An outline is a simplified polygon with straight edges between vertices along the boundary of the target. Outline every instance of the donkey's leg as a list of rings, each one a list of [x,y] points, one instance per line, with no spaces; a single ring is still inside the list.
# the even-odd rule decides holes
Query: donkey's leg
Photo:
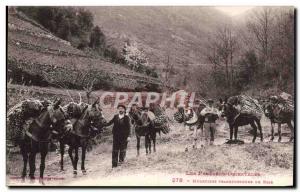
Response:
[[[149,141],[148,136],[149,135],[145,134],[145,142],[146,154],[148,154],[148,143]]]
[[[255,118],[254,121],[255,126],[256,124],[256,129],[259,129],[260,135],[260,141],[263,142],[264,138],[261,126],[260,121],[260,119],[259,118]],[[257,134],[257,131],[256,132]]]
[[[30,171],[29,176],[31,180],[34,180],[35,179],[34,174],[36,169],[35,164],[36,154],[35,152],[31,152],[29,155],[29,161]]]
[[[74,162],[74,167],[73,174],[76,175],[77,175],[77,164],[79,159],[78,155],[78,151],[79,147],[77,145],[74,149],[75,153]]]
[[[28,158],[28,154],[26,150],[25,141],[23,146],[20,146],[21,153],[23,158],[23,169],[22,174],[21,176],[23,181],[25,180],[27,169]]]
[[[63,142],[62,141],[58,142],[60,143],[60,151],[61,159],[60,161],[61,171],[65,170],[64,169],[64,162],[63,157],[64,159],[64,153],[65,147]]]
[[[261,142],[263,142],[263,135],[262,128],[259,118],[257,122],[256,121],[257,125],[258,129],[259,129],[260,133]]]
[[[291,121],[290,121],[287,123],[290,129],[291,133],[290,139],[289,142],[292,142],[294,139],[294,128]]]
[[[40,145],[41,160],[40,165],[40,175],[39,182],[44,185],[43,177],[45,168],[45,162],[46,156],[48,152],[48,143],[43,143],[41,144]]]
[[[282,140],[281,135],[281,123],[278,123],[278,134],[279,138],[278,136],[278,142],[281,142],[281,138]]]
[[[156,133],[155,131],[152,138],[153,144],[153,151],[156,152]]]
[[[136,136],[137,144],[137,156],[139,156],[140,152],[139,154],[140,146],[140,138],[137,134]]]
[[[203,123],[201,127],[200,125],[200,139],[201,147],[205,146],[204,145],[203,141],[204,142],[203,140],[204,138],[203,139],[204,135],[204,129],[203,131],[204,128]]]
[[[30,167],[29,176],[32,181],[35,179],[34,174],[36,169],[35,164],[36,154],[38,150],[37,147],[38,149],[38,143],[35,142],[31,140],[31,147],[30,147],[31,149],[29,155],[29,165]]]
[[[73,153],[73,149],[74,149],[72,145],[69,145],[68,153],[73,167],[74,169],[74,164]]]
[[[77,170],[75,166],[75,159],[73,157],[73,150],[76,148],[72,145],[69,145],[68,153],[72,164],[73,170],[73,174],[76,175],[77,175]]]
[[[254,131],[253,136],[252,143],[254,143],[256,139],[257,135],[257,127],[254,122],[254,121],[250,123],[250,124]]]
[[[149,135],[148,138],[148,146],[149,152],[151,155],[152,150],[151,152],[151,135]]]
[[[81,170],[84,175],[86,175],[85,162],[86,153],[87,143],[88,142],[86,139],[84,142],[83,140],[82,147],[82,155],[81,166]]]
[[[28,158],[28,154],[26,153],[24,153],[22,154],[23,158],[23,167],[22,176],[21,176],[24,181],[26,176],[27,170],[27,166]]]
[[[210,127],[210,123],[206,122],[205,122],[203,126],[204,132],[204,141],[205,139],[204,144],[207,146],[209,143],[209,137],[210,137],[209,133],[210,129],[209,131]]]
[[[214,144],[215,134],[215,130],[216,124],[215,123],[211,123],[210,130],[210,145],[213,145]]]
[[[237,140],[237,136],[238,130],[239,127],[237,126],[235,126],[233,127],[234,131],[234,140]]]
[[[185,151],[187,152],[188,151],[189,141],[189,126],[188,125],[184,125],[184,127],[186,134],[186,140],[185,138],[186,142]]]
[[[231,125],[229,125],[230,131],[230,142],[232,140],[233,134],[233,126]]]
[[[270,141],[273,141],[274,139],[274,124],[275,123],[271,122],[271,137]]]

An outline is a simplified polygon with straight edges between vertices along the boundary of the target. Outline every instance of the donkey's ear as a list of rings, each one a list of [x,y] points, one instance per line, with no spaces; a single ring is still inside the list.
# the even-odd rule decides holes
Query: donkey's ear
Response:
[[[224,103],[227,103],[228,101],[228,97],[225,97],[224,99]]]
[[[55,101],[54,105],[54,109],[57,109],[61,103],[62,101],[62,99],[60,98],[56,101]]]

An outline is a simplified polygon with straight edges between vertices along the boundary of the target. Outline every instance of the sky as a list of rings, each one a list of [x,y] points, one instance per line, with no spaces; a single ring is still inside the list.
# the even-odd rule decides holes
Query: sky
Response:
[[[230,16],[235,16],[243,13],[251,9],[252,8],[254,7],[252,6],[242,6],[238,7],[228,6],[216,6],[215,8],[221,11]]]

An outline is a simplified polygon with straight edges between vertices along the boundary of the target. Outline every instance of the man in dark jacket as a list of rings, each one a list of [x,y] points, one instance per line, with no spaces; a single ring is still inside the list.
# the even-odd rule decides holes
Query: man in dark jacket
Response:
[[[130,119],[125,113],[127,108],[123,105],[118,105],[117,110],[118,108],[118,114],[115,115],[112,120],[107,123],[106,126],[108,126],[114,124],[113,127],[112,131],[113,135],[113,140],[112,159],[112,168],[117,167],[118,163],[123,163],[126,155],[127,144],[130,139]]]

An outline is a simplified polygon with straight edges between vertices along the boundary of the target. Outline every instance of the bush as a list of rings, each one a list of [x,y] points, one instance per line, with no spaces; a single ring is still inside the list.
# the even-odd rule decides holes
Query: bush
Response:
[[[51,32],[57,36],[65,40],[70,41],[73,46],[77,47],[77,38],[80,41],[86,41],[86,35],[91,33],[93,25],[93,16],[91,12],[87,10],[82,8],[64,7],[27,7],[17,7],[17,9],[36,21]]]
[[[106,45],[106,38],[104,34],[101,30],[99,26],[95,26],[92,31],[90,37],[89,46],[93,49],[98,51],[99,53],[99,54],[103,55]]]

